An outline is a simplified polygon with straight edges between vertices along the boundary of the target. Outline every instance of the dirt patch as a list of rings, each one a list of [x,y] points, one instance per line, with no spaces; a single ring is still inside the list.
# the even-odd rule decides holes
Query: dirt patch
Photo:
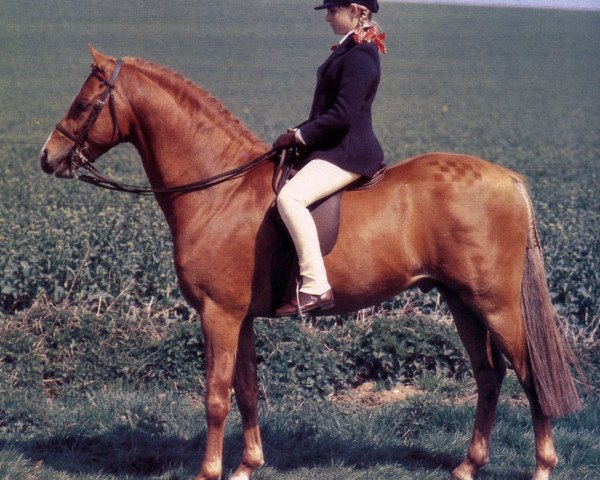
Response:
[[[367,382],[354,389],[334,393],[327,398],[331,403],[341,405],[359,405],[369,407],[390,404],[402,401],[409,397],[426,393],[426,391],[411,385],[398,385],[390,390],[378,390],[376,384],[371,382]]]
[[[376,384],[371,382],[367,382],[353,389],[337,392],[329,396],[328,399],[332,404],[344,407],[373,407],[391,404],[403,401],[410,397],[425,394],[436,394],[426,389],[416,387],[412,385],[398,385],[389,390],[384,390],[378,389]],[[472,388],[465,388],[462,392],[457,392],[442,394],[442,401],[454,405],[469,405],[475,407],[477,400],[477,391],[473,382]],[[500,394],[499,404],[504,404],[514,407],[528,407],[528,401],[524,394],[514,390]],[[512,372],[508,372],[508,376],[514,375]]]

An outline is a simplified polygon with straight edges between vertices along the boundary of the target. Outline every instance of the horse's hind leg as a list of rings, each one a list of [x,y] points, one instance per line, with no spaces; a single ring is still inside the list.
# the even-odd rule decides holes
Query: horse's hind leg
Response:
[[[253,319],[249,318],[245,321],[240,335],[234,382],[234,386],[237,403],[242,419],[244,434],[244,448],[241,463],[230,480],[247,480],[251,478],[252,473],[264,463],[262,446],[258,421],[258,393],[255,344],[254,340]]]
[[[500,315],[490,315],[487,319],[487,323],[494,336],[499,347],[512,366],[529,400],[535,439],[536,466],[531,480],[548,480],[557,462],[557,458],[552,431],[551,418],[543,413],[536,390],[528,357],[525,333],[525,328],[520,307],[516,305],[511,309],[505,309]]]
[[[535,438],[536,462],[536,468],[531,480],[547,480],[551,477],[552,472],[558,461],[555,449],[551,421],[551,418],[543,414],[532,383],[526,387],[523,385],[529,399]]]
[[[489,461],[489,445],[501,384],[506,372],[504,361],[493,342],[490,340],[488,332],[480,318],[461,301],[456,293],[446,290],[442,290],[443,297],[448,304],[452,314],[460,337],[469,355],[478,391],[477,405],[474,426],[470,445],[464,460],[452,473],[452,478],[456,480],[472,480],[479,469]]]

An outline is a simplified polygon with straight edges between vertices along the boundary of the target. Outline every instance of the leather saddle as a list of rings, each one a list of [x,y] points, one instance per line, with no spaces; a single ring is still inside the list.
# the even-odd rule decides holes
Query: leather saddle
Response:
[[[298,261],[294,246],[286,227],[280,217],[275,202],[270,209],[270,214],[277,228],[278,234],[278,241],[273,257],[271,280],[272,287],[273,309],[282,304],[284,299],[289,299],[294,297],[297,286],[297,279],[299,275]],[[384,166],[377,171],[373,177],[362,177],[341,190],[312,204],[309,208],[317,228],[322,255],[325,256],[331,252],[335,246],[339,232],[341,205],[344,192],[369,188],[377,184],[384,178],[386,167]],[[285,182],[297,172],[292,166],[286,170],[284,166],[282,176],[277,183],[275,190],[278,194]]]

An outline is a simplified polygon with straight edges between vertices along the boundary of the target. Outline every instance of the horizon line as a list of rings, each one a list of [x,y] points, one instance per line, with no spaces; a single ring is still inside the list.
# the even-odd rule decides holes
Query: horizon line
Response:
[[[501,8],[523,8],[552,10],[575,11],[600,11],[600,0],[524,0],[382,0],[382,2],[399,3],[428,4],[446,5],[471,6]]]

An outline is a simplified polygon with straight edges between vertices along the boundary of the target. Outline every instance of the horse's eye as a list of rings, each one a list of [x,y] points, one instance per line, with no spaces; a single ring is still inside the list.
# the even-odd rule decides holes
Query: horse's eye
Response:
[[[84,111],[88,109],[89,108],[91,104],[89,102],[83,101],[77,101],[76,105],[78,110]]]

